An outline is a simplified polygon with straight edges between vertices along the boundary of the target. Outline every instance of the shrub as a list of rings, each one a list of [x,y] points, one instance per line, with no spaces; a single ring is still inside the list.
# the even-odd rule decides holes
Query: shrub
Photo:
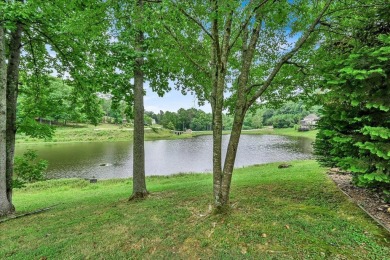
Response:
[[[318,124],[319,131],[315,146],[315,152],[323,165],[332,167],[336,166],[353,173],[355,183],[360,186],[378,188],[388,193],[390,189],[390,106],[389,102],[390,90],[389,82],[390,74],[390,35],[383,35],[378,38],[382,44],[374,47],[364,46],[355,50],[347,57],[335,62],[331,68],[329,74],[325,76],[325,83],[329,91],[325,95],[322,116]]]
[[[28,183],[45,180],[45,172],[48,166],[48,162],[46,160],[42,160],[38,159],[38,156],[34,150],[29,150],[22,155],[24,156],[15,157],[14,169],[15,177],[13,181],[13,188],[19,188],[24,187],[26,183]]]

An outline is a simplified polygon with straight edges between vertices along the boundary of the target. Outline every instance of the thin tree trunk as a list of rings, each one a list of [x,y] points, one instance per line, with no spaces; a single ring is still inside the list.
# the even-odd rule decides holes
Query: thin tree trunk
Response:
[[[245,107],[241,106],[237,109],[236,109],[234,118],[233,125],[229,141],[225,159],[223,171],[223,175],[221,187],[221,203],[226,207],[229,203],[230,189],[232,177],[238,146],[243,124],[246,112]]]
[[[256,25],[248,42],[248,28],[244,28],[242,35],[241,64],[240,74],[238,80],[237,98],[236,100],[233,124],[225,159],[222,175],[221,192],[221,204],[226,208],[229,204],[230,188],[235,161],[240,137],[245,116],[248,107],[247,106],[246,94],[245,90],[249,78],[249,74],[254,56],[256,45],[258,41],[261,28],[261,19],[258,13],[256,14],[255,25]]]
[[[212,111],[213,145],[213,186],[214,204],[217,209],[220,207],[221,192],[222,174],[222,119],[223,99],[224,79],[224,75],[221,75],[221,70],[220,47],[219,37],[218,20],[216,16],[212,23],[212,31],[213,41],[211,50],[212,64],[212,88],[211,101]],[[217,16],[218,10],[218,1],[213,1],[212,6],[213,11]]]
[[[238,83],[237,97],[235,109],[235,114],[231,136],[229,142],[222,175],[221,190],[221,197],[220,202],[223,207],[228,206],[229,200],[230,188],[236,155],[243,123],[246,112],[248,109],[255,101],[268,87],[281,68],[302,46],[308,38],[332,2],[332,0],[328,0],[323,9],[304,34],[298,41],[293,49],[284,55],[279,62],[274,68],[270,75],[265,82],[252,98],[248,100],[246,96],[248,88],[247,87],[250,69],[252,63],[257,42],[258,42],[259,34],[261,27],[261,18],[258,12],[256,15],[256,20],[257,26],[253,32],[248,45],[246,45],[247,35],[247,31],[243,33],[242,63]]]
[[[144,38],[144,34],[142,30],[138,30],[136,34],[135,44],[135,48],[138,56],[135,61],[134,74],[134,114],[133,159],[133,193],[130,199],[143,198],[147,196],[148,192],[146,188],[145,173],[144,141],[144,106],[143,101],[144,91],[143,87],[144,77],[143,67],[144,63],[143,50]],[[143,9],[143,0],[138,0],[137,4],[141,13]]]
[[[218,211],[224,211],[226,206],[223,199],[222,187],[223,183],[222,158],[222,136],[223,124],[222,115],[224,103],[224,93],[226,82],[227,67],[230,50],[229,45],[231,34],[231,28],[233,17],[233,10],[229,12],[223,32],[224,32],[222,41],[220,42],[218,19],[219,8],[218,1],[214,0],[212,3],[212,9],[215,14],[215,18],[212,22],[212,32],[211,34],[213,38],[212,53],[212,66],[213,70],[212,75],[213,88],[212,95],[213,132],[213,181],[214,205]]]
[[[6,166],[6,123],[7,117],[6,110],[6,91],[7,87],[6,66],[6,56],[5,39],[4,30],[3,26],[0,26],[0,216],[7,215],[12,212],[12,205],[8,199],[7,194],[7,189]]]
[[[16,30],[12,32],[11,37],[9,50],[10,54],[7,73],[7,139],[6,143],[7,149],[6,165],[7,189],[7,196],[10,203],[12,204],[12,192],[13,172],[14,160],[15,148],[16,122],[16,109],[18,93],[19,75],[19,68],[21,52],[21,40],[23,28],[22,24],[18,22]]]
[[[222,82],[219,80],[217,84],[216,95],[215,99],[216,99],[214,107],[212,112],[213,114],[213,183],[214,201],[216,208],[221,206],[220,198],[221,200],[221,189],[220,189],[222,181],[222,123],[223,125],[222,119],[223,97],[223,86],[221,86]]]

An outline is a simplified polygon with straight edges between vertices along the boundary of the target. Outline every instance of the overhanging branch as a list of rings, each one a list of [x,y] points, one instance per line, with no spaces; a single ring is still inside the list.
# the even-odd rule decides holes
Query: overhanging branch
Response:
[[[209,77],[210,75],[210,71],[209,71],[204,67],[194,60],[185,50],[184,46],[183,46],[181,41],[177,38],[176,34],[166,25],[164,25],[165,30],[168,32],[179,46],[180,49],[183,55],[200,70],[207,74]]]
[[[201,22],[187,12],[182,8],[177,6],[177,5],[174,1],[173,3],[178,9],[181,13],[185,15],[188,19],[192,21],[202,29],[206,35],[208,35],[213,41],[214,39],[214,37],[212,35],[205,27]]]
[[[261,86],[249,100],[248,99],[247,107],[250,107],[265,91],[269,87],[276,76],[284,64],[286,64],[298,51],[304,44],[315,29],[315,28],[319,23],[326,12],[329,8],[333,0],[328,0],[327,2],[319,14],[313,22],[302,36],[296,43],[293,49],[288,52],[284,55],[281,58],[277,63],[271,72],[271,73],[264,82],[263,84],[254,84],[248,87],[246,90],[247,93],[256,86]]]
[[[268,2],[271,0],[265,0],[262,2],[253,9],[251,14],[249,16],[241,26],[237,34],[234,38],[229,47],[230,50],[234,45],[240,36],[241,34],[248,25],[250,21],[259,9]]]
[[[299,71],[305,75],[306,75],[308,74],[304,71],[305,67],[304,65],[291,61],[288,61],[284,64],[287,64],[294,65],[294,66],[299,68]]]

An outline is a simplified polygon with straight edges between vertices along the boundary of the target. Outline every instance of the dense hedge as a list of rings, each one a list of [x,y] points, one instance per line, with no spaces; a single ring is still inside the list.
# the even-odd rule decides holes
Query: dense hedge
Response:
[[[374,46],[365,45],[352,51],[348,57],[334,62],[328,66],[329,73],[325,74],[325,87],[328,91],[324,96],[324,105],[321,118],[318,124],[319,131],[315,145],[315,152],[320,163],[326,166],[339,167],[354,174],[354,179],[357,185],[380,188],[386,193],[390,192],[390,36],[387,34],[378,36],[378,44]]]

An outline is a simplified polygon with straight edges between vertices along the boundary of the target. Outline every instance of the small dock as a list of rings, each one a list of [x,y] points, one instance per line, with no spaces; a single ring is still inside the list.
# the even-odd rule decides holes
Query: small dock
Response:
[[[174,130],[171,132],[177,135],[180,135],[186,132],[182,131],[176,131]]]

